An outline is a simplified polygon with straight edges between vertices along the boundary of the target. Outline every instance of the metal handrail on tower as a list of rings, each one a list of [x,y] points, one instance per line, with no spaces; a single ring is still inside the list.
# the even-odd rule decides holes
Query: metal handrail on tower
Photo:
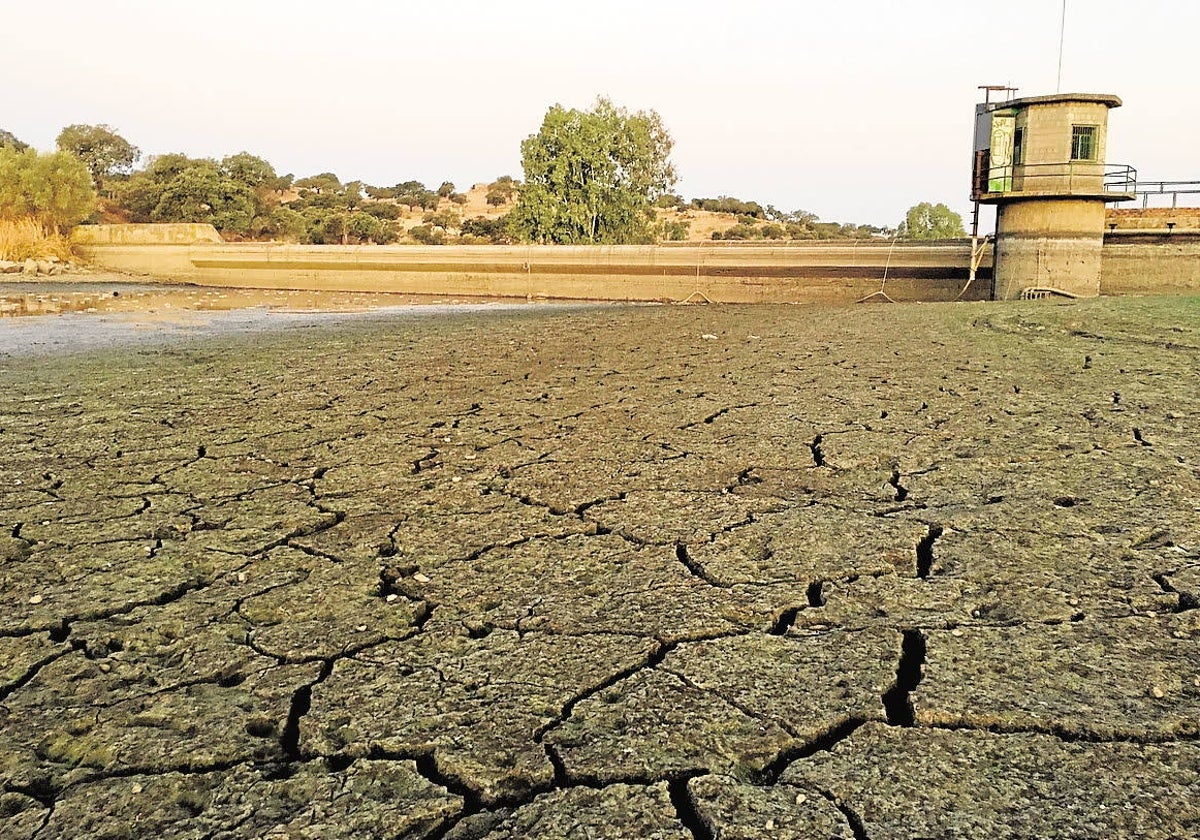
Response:
[[[1148,208],[1150,196],[1171,195],[1171,208],[1178,208],[1178,195],[1195,195],[1200,194],[1200,181],[1148,181],[1136,184],[1135,194],[1142,197],[1142,208]]]
[[[1029,195],[1111,194],[1128,197],[1138,190],[1137,171],[1133,166],[1085,161],[1070,161],[1008,164],[1001,166],[989,165],[986,160],[977,161],[974,187],[984,200],[1000,198],[1008,194]]]

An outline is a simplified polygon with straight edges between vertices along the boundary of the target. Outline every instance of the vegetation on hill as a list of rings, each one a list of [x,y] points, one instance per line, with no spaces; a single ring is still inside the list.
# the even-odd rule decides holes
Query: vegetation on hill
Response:
[[[676,182],[671,137],[655,111],[632,112],[600,98],[589,111],[551,106],[538,132],[521,143],[524,181],[506,175],[461,191],[447,179],[434,188],[414,179],[383,186],[343,180],[330,171],[299,177],[278,173],[267,160],[244,151],[218,159],[168,154],[147,157],[137,169],[141,151],[108,125],[68,125],[58,136],[59,153],[39,155],[11,133],[0,128],[0,147],[7,170],[0,169],[0,214],[27,215],[53,227],[67,227],[82,220],[114,222],[197,222],[214,224],[227,239],[275,240],[312,244],[381,244],[407,241],[422,244],[601,243],[857,239],[897,235],[915,239],[963,236],[962,219],[943,204],[917,204],[897,229],[852,223],[826,222],[807,210],[781,211],[770,205],[726,195],[688,199],[670,191]]]

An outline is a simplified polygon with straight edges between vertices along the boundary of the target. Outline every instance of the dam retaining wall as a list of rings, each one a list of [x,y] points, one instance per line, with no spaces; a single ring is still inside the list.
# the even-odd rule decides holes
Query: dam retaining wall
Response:
[[[698,301],[738,303],[854,302],[865,299],[916,301],[985,300],[992,295],[992,252],[986,248],[974,283],[968,283],[971,248],[969,241],[895,242],[884,240],[786,243],[695,243],[646,246],[311,246],[271,243],[224,243],[210,225],[98,225],[78,228],[73,237],[87,258],[99,267],[164,281],[237,288],[389,292],[421,295],[626,301]],[[1102,249],[1101,294],[1188,294],[1200,292],[1200,230],[1109,230]]]
[[[963,241],[908,243],[877,240],[829,243],[718,243],[639,246],[311,246],[270,243],[215,243],[207,232],[191,241],[181,241],[195,232],[162,232],[163,225],[117,225],[78,227],[74,241],[97,267],[170,281],[225,287],[386,292],[446,296],[629,301],[796,302],[852,302],[870,296],[900,300],[987,299],[991,291],[991,259],[986,259],[969,288],[970,243]]]

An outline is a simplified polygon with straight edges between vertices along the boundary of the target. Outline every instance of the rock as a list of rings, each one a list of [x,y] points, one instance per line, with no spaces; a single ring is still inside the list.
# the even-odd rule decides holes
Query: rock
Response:
[[[0,260],[0,274],[19,273],[22,269],[22,263],[6,260]]]
[[[37,274],[49,275],[57,273],[55,264],[45,260],[41,260],[36,263]]]
[[[38,274],[38,262],[31,258],[24,260],[23,267],[23,272],[27,274],[34,275]]]

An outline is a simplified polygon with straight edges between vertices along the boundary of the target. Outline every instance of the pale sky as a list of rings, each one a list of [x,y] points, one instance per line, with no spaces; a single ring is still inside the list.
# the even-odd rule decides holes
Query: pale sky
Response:
[[[415,178],[435,187],[445,179],[464,187],[505,174],[521,177],[519,143],[537,130],[548,106],[587,107],[601,94],[630,109],[656,109],[675,140],[678,189],[687,198],[726,195],[816,213],[824,220],[896,225],[911,204],[943,201],[967,217],[973,106],[981,84],[1012,84],[1025,96],[1056,92],[1062,0],[911,0],[907,2],[811,0],[611,0],[581,4],[567,0],[457,0],[453,2],[225,0],[186,3],[175,0],[0,0],[0,126],[40,149],[51,149],[59,129],[70,123],[108,123],[148,154],[175,152],[219,158],[245,149],[300,177],[323,171],[384,186]],[[1133,164],[1145,180],[1200,180],[1200,107],[1195,60],[1200,11],[1198,0],[1069,0],[1062,91],[1115,93],[1127,103],[1112,115],[1108,161]]]

